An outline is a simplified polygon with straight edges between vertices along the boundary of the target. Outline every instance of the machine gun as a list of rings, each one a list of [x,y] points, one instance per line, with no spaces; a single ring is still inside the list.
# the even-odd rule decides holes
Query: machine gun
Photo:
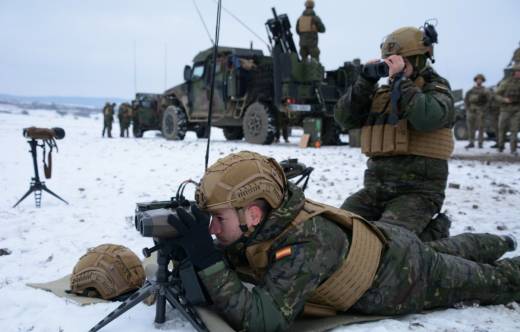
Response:
[[[273,6],[272,10],[274,18],[270,19],[266,22],[266,26],[268,33],[268,37],[272,48],[274,53],[275,48],[279,46],[281,53],[297,53],[296,47],[292,36],[291,29],[291,25],[288,16],[285,14],[277,15],[276,9]]]

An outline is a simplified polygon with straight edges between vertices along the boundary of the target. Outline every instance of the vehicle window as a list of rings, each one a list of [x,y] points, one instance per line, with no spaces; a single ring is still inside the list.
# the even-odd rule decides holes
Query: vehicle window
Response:
[[[193,68],[192,75],[192,79],[197,79],[201,78],[204,74],[204,64],[202,63],[200,64],[196,64]]]

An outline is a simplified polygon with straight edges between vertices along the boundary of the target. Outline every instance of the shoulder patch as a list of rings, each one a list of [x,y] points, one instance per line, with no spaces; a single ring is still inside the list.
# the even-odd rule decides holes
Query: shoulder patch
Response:
[[[292,250],[291,246],[286,246],[288,247],[285,247],[276,251],[275,256],[276,261],[289,256],[292,255]]]

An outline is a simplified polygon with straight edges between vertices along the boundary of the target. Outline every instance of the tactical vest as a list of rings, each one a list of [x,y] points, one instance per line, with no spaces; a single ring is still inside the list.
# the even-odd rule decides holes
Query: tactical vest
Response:
[[[519,104],[520,102],[520,78],[514,77],[514,73],[513,76],[504,81],[499,87],[499,94],[510,99],[513,104]]]
[[[377,90],[372,102],[370,113],[367,122],[361,129],[361,149],[363,153],[369,157],[380,156],[414,155],[439,159],[448,160],[453,152],[454,146],[453,134],[451,128],[443,128],[428,132],[422,132],[414,130],[408,123],[407,119],[399,119],[392,108],[391,103],[391,91],[389,86],[383,86]],[[424,81],[419,79],[414,83],[421,88]]]
[[[348,254],[341,266],[323,283],[317,288],[305,304],[303,315],[321,317],[336,315],[336,311],[346,311],[370,288],[375,277],[386,240],[383,234],[376,228],[359,216],[343,210],[322,204],[306,199],[304,206],[289,226],[274,239],[251,245],[246,248],[246,255],[249,266],[236,268],[238,272],[246,274],[259,281],[266,272],[269,261],[269,253],[274,243],[280,238],[292,230],[298,225],[318,215],[323,215],[325,219],[335,223],[346,231],[353,235]]]
[[[467,93],[470,93],[468,100],[471,106],[475,105],[476,106],[483,106],[487,104],[489,100],[488,99],[488,95],[486,92],[485,88],[483,88],[475,89],[477,88],[473,89],[469,92]]]
[[[305,32],[313,32],[317,33],[318,31],[317,27],[314,23],[313,20],[313,16],[301,15],[298,21],[298,30],[300,33]]]

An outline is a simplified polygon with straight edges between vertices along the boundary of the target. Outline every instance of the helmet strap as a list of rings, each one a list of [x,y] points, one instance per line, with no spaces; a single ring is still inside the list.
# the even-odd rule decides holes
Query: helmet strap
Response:
[[[245,209],[243,208],[240,208],[236,209],[238,215],[239,223],[240,230],[245,234],[243,235],[250,235],[247,233],[250,233],[247,224],[245,216]]]

